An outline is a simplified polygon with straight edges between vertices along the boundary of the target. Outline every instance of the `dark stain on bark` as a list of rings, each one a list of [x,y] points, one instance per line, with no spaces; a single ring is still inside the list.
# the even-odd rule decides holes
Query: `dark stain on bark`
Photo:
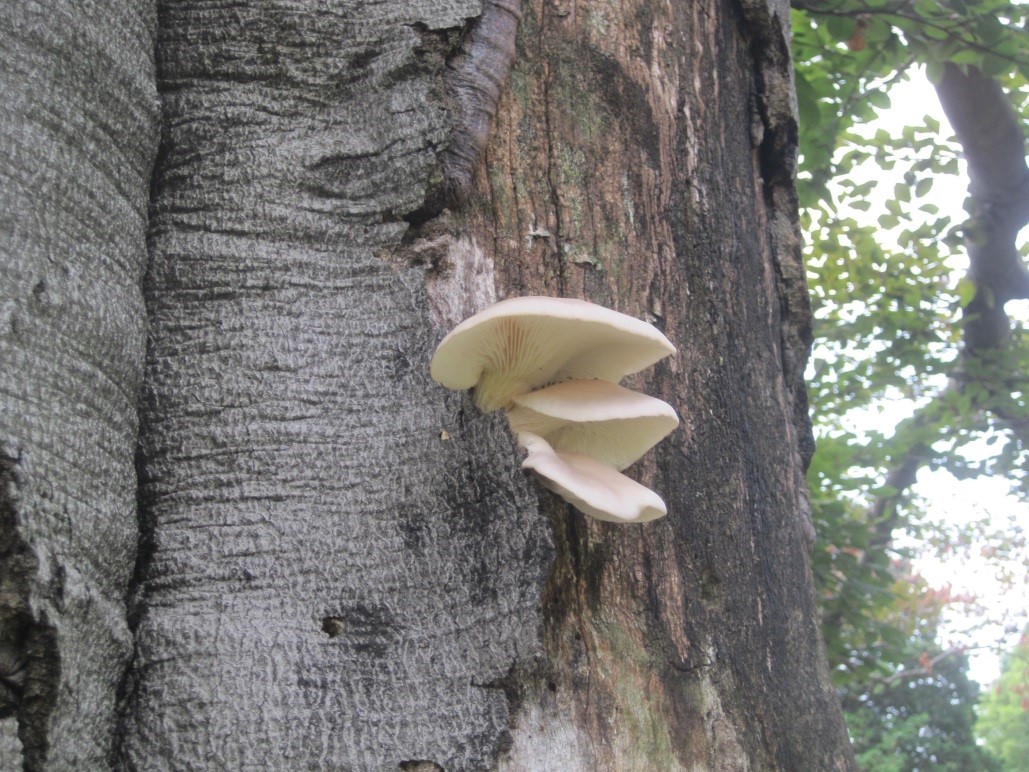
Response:
[[[629,136],[633,137],[639,148],[643,150],[649,166],[653,169],[662,169],[662,163],[659,131],[649,99],[642,85],[631,77],[619,62],[602,54],[590,46],[576,46],[575,58],[568,63],[569,71],[575,71],[584,62],[590,62],[588,70],[597,82],[596,96],[605,101],[609,114],[615,118],[626,122]]]
[[[367,655],[376,658],[384,657],[399,638],[399,625],[395,615],[385,604],[369,602],[356,602],[344,607],[336,613],[322,617],[320,629],[331,639],[340,638],[354,653]]]
[[[6,454],[0,452],[0,719],[15,715],[21,700],[24,684],[24,656],[25,636],[28,620],[25,573],[28,548],[18,534],[15,507],[9,496],[15,484],[14,475],[15,460]]]
[[[60,661],[55,631],[45,618],[26,625],[24,651],[25,683],[18,712],[19,730],[18,734],[23,746],[24,760],[24,769],[28,771],[45,769],[50,743],[49,730],[49,719],[57,702],[57,688],[60,678]]]

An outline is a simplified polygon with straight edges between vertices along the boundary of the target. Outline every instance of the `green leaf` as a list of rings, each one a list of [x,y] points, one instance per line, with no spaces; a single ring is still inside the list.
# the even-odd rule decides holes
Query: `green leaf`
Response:
[[[975,296],[977,291],[975,283],[967,277],[963,277],[958,283],[956,289],[956,293],[961,307],[964,308],[968,306]]]
[[[885,90],[868,90],[865,95],[867,102],[874,107],[881,110],[888,110],[891,106],[891,101],[889,96]]]
[[[845,16],[830,16],[826,22],[826,27],[831,36],[841,42],[850,40],[854,33],[856,28],[856,23],[853,18]]]
[[[808,126],[815,127],[819,125],[821,117],[818,94],[808,79],[798,71],[796,75],[796,88],[801,126]]]
[[[919,27],[918,32],[931,39],[940,41],[947,40],[951,35],[947,30],[928,24]]]
[[[1008,72],[1012,68],[1012,63],[1008,60],[992,54],[986,53],[982,58],[980,68],[984,74],[991,77],[995,77]]]

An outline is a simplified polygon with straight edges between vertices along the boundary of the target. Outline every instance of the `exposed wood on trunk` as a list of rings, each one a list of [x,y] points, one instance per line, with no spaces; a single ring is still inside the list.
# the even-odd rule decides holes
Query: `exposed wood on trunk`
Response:
[[[97,4],[59,0],[45,3],[5,2],[0,17],[0,278],[0,671],[0,716],[3,720],[0,769],[101,769],[107,766],[113,740],[116,692],[132,649],[124,604],[136,549],[135,474],[136,403],[144,355],[144,318],[140,285],[145,266],[145,230],[149,177],[156,145],[156,107],[152,54],[155,18],[153,4],[118,0]]]
[[[505,681],[515,712],[514,743],[501,765],[511,769],[542,769],[561,761],[575,769],[754,769],[847,768],[853,763],[819,639],[806,553],[809,538],[803,472],[811,448],[801,376],[810,340],[810,316],[798,244],[793,176],[796,129],[793,116],[784,4],[535,2],[525,6],[510,94],[504,96],[465,228],[493,252],[499,297],[533,293],[586,298],[653,321],[679,346],[680,355],[633,379],[633,386],[672,402],[684,419],[679,431],[635,467],[637,477],[666,496],[669,517],[637,528],[612,526],[586,519],[549,494],[539,494],[558,534],[558,560],[546,593],[546,659]]]

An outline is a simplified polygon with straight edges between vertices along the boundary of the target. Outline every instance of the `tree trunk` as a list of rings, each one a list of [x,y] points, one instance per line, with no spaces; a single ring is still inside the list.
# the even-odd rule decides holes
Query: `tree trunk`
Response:
[[[553,294],[584,297],[652,321],[679,347],[678,355],[636,378],[633,385],[673,403],[683,420],[680,429],[637,466],[639,476],[667,498],[669,517],[641,527],[613,527],[573,514],[553,495],[542,498],[556,533],[557,558],[543,597],[545,655],[509,679],[515,742],[503,765],[513,769],[546,769],[566,757],[576,769],[832,769],[853,763],[818,637],[805,542],[811,534],[804,474],[812,447],[802,375],[810,338],[810,315],[798,237],[794,186],[796,132],[785,3],[656,3],[640,0],[616,4],[540,3],[527,6],[509,92],[505,96],[466,228],[494,259],[498,295]]]
[[[136,407],[144,357],[144,310],[140,285],[146,262],[145,239],[148,190],[156,140],[157,109],[153,67],[154,5],[124,0],[85,4],[68,0],[39,3],[5,0],[0,15],[0,346],[0,720],[0,769],[95,769],[107,766],[115,721],[115,694],[133,647],[124,604],[137,544],[136,479],[133,463],[137,429]]]
[[[516,47],[510,37],[517,8],[511,0],[394,0],[327,5],[309,0],[256,0],[248,4],[166,0],[158,5],[157,73],[164,127],[151,191],[150,266],[144,289],[150,332],[140,422],[140,551],[130,613],[136,649],[122,693],[115,764],[123,768],[416,769],[830,769],[853,765],[818,635],[808,560],[804,470],[811,447],[802,377],[810,324],[792,184],[796,135],[788,44],[788,6],[775,0],[525,4]],[[467,395],[446,392],[427,377],[432,348],[452,325],[498,298],[530,293],[586,298],[655,322],[679,348],[678,354],[631,383],[674,404],[682,427],[630,472],[665,496],[670,514],[648,525],[617,526],[586,519],[526,476],[503,417],[478,413]],[[125,581],[131,555],[103,532],[94,548]],[[132,304],[113,296],[97,306],[111,314]],[[511,51],[515,62],[508,87],[500,90]],[[483,129],[501,92],[491,135]],[[111,679],[94,684],[111,699]]]

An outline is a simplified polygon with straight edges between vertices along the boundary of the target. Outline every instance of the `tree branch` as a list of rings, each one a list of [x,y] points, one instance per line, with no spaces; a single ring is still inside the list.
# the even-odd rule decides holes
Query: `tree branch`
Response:
[[[971,355],[982,349],[1003,348],[1010,334],[1009,321],[1003,306],[1009,299],[1029,298],[1029,272],[1016,246],[1017,232],[1029,222],[1029,168],[1026,164],[1023,132],[1014,111],[997,82],[971,67],[963,68],[948,63],[936,89],[945,113],[954,128],[968,164],[970,183],[969,190],[975,205],[973,220],[966,242],[970,261],[969,276],[976,285],[976,295],[966,310],[965,355]]]
[[[876,7],[865,5],[856,6],[849,3],[845,8],[843,2],[837,3],[835,7],[829,7],[817,1],[791,0],[791,7],[813,15],[854,18],[878,16],[900,19],[918,26],[934,29],[958,41],[969,49],[984,54],[989,54],[1016,65],[1026,65],[1026,60],[999,52],[993,47],[979,42],[972,36],[963,34],[980,16],[974,15],[967,15],[947,23],[942,23],[906,10],[904,2],[893,6]],[[1021,34],[1021,31],[1011,30],[1012,34]]]
[[[1024,377],[1011,379],[1002,352],[1010,343],[1010,322],[1003,305],[1009,300],[1029,297],[1029,271],[1016,246],[1017,232],[1029,222],[1029,171],[1025,159],[1025,144],[1019,120],[998,83],[975,69],[946,64],[942,80],[936,87],[943,108],[955,131],[966,158],[975,213],[966,242],[970,262],[969,275],[977,290],[964,315],[965,321],[963,351],[948,386],[936,400],[900,427],[894,436],[898,446],[908,448],[887,473],[886,484],[892,491],[874,502],[868,513],[875,532],[872,542],[885,546],[898,522],[896,508],[906,490],[916,481],[918,470],[932,458],[931,442],[904,442],[903,438],[923,431],[955,392],[962,393],[973,379],[979,382],[972,408],[992,413],[1024,441],[1029,437],[1029,416],[1010,395],[1012,391],[1025,390]]]
[[[981,416],[988,413],[1003,424],[1023,445],[1029,446],[1029,413],[1010,392],[1025,390],[1025,377],[1020,382],[1009,380],[997,362],[984,351],[958,361],[977,364],[972,375],[967,367],[956,369],[946,387],[928,404],[921,408],[910,418],[900,424],[890,441],[900,451],[888,470],[884,485],[890,492],[877,498],[868,509],[868,521],[873,531],[869,546],[884,548],[892,541],[892,531],[900,525],[898,506],[905,499],[907,490],[916,482],[918,470],[942,454],[933,450],[932,445],[946,435],[953,433],[954,421],[960,414],[954,403],[962,394],[973,393],[973,398],[968,409]],[[979,388],[969,392],[969,386],[975,379]]]
[[[886,676],[872,675],[869,680],[878,685],[888,686],[898,682],[933,675],[936,667],[939,663],[951,657],[967,653],[971,649],[959,646],[942,651],[930,658],[919,660],[921,666],[914,668],[907,668],[903,670],[898,670]]]

